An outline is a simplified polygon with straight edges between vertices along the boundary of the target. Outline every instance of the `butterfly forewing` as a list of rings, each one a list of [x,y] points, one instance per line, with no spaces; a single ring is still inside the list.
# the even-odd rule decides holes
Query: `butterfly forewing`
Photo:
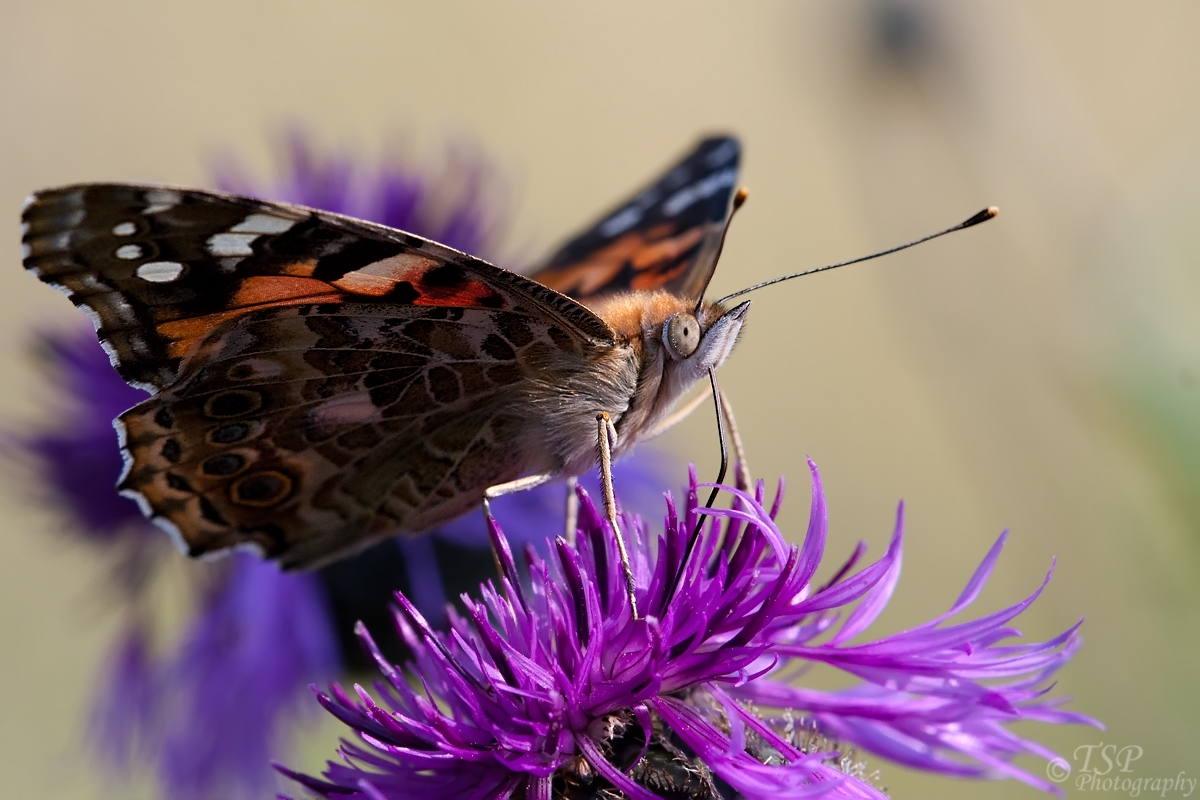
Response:
[[[697,300],[710,279],[715,266],[736,183],[740,154],[739,142],[726,136],[706,139],[667,172],[630,199],[615,207],[584,233],[564,244],[532,277],[539,282],[587,303],[621,292],[663,289],[681,297]]]
[[[194,554],[252,542],[289,565],[305,566],[354,548],[392,529],[424,531],[477,505],[484,489],[544,466],[544,454],[519,435],[516,417],[531,370],[545,372],[584,364],[586,354],[613,348],[613,331],[586,308],[536,283],[426,240],[391,229],[299,207],[194,191],[145,186],[97,185],[51,190],[35,197],[25,212],[26,266],[91,312],[100,336],[125,379],[160,393],[122,416],[128,465],[122,486],[179,533]]]
[[[403,306],[435,306],[551,312],[571,334],[610,340],[613,333],[595,316],[533,282],[428,240],[381,226],[310,209],[200,191],[102,183],[40,192],[25,211],[26,267],[88,309],[123,378],[153,390],[170,385],[187,350],[213,326],[253,309],[279,304],[381,301]]]

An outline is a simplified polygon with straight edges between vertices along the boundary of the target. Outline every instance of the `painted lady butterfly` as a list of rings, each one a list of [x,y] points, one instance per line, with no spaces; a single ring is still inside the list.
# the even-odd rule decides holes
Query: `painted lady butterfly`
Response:
[[[150,185],[86,184],[42,191],[31,198],[23,215],[24,266],[89,313],[116,369],[128,382],[156,393],[117,419],[127,464],[119,486],[193,556],[251,543],[288,568],[316,566],[391,534],[425,532],[480,505],[486,494],[581,474],[596,465],[598,438],[602,456],[621,454],[667,425],[677,399],[728,357],[749,304],[729,308],[701,299],[716,264],[735,196],[739,146],[731,137],[706,139],[659,179],[564,246],[530,279],[402,231],[312,209],[208,192]],[[607,415],[616,438],[597,432],[596,419]]]

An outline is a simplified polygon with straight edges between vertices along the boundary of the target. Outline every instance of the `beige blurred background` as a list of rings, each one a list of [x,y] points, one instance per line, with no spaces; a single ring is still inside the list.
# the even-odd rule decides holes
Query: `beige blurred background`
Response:
[[[1055,556],[1056,578],[1020,625],[1030,637],[1047,638],[1086,615],[1085,647],[1060,676],[1060,686],[1109,730],[1020,728],[1064,753],[1097,741],[1143,747],[1136,777],[1200,776],[1198,535],[1185,454],[1167,452],[1200,417],[1200,279],[1197,274],[1200,167],[1200,6],[1193,2],[886,2],[434,3],[211,2],[8,3],[0,20],[0,214],[7,215],[7,268],[0,270],[1,424],[35,425],[46,403],[24,349],[33,326],[74,322],[71,304],[20,271],[17,217],[25,194],[47,185],[90,180],[147,180],[206,186],[208,156],[225,147],[268,175],[271,135],[298,121],[324,142],[373,154],[400,138],[408,153],[436,162],[447,139],[474,141],[498,161],[511,187],[512,261],[526,261],[639,185],[708,131],[740,135],[751,200],[734,225],[714,286],[717,292],[891,245],[999,204],[1001,217],[981,228],[884,260],[756,293],[747,332],[720,378],[738,413],[754,471],[794,481],[784,525],[799,536],[807,509],[804,454],[821,465],[832,512],[831,561],[865,538],[879,553],[900,497],[910,509],[905,573],[879,631],[915,625],[948,606],[998,533],[1010,526],[1014,535],[978,610],[990,611],[1033,590]],[[125,794],[101,783],[83,752],[87,702],[97,662],[115,631],[96,554],[68,545],[14,477],[3,501],[0,555],[0,784],[6,797],[93,798]],[[1034,797],[1036,792],[1013,782],[969,786],[878,763],[893,797]],[[706,409],[669,437],[669,446],[711,474],[717,461],[711,414]],[[1145,419],[1146,395],[1179,411],[1169,426]],[[335,726],[308,735],[310,753],[331,753]]]

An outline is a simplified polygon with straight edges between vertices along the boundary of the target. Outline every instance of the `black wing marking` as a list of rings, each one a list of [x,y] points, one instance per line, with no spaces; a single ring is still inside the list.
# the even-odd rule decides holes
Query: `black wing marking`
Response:
[[[618,292],[663,289],[683,297],[698,300],[714,271],[737,180],[740,150],[737,140],[728,136],[706,139],[667,172],[628,201],[618,205],[584,233],[564,244],[531,278],[585,303]]]

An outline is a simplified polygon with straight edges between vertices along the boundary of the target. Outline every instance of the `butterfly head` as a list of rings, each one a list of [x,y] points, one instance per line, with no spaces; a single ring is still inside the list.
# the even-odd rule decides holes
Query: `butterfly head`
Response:
[[[730,309],[710,301],[696,308],[693,302],[669,315],[658,325],[645,330],[643,345],[647,356],[646,365],[651,369],[661,364],[661,379],[654,403],[653,417],[662,418],[698,381],[706,380],[710,370],[721,366],[732,350],[741,332],[750,303],[746,300]]]
[[[712,302],[704,302],[697,309],[695,301],[662,291],[651,293],[633,293],[613,298],[595,309],[637,355],[636,362],[640,364],[637,390],[630,406],[631,418],[637,420],[634,427],[652,429],[697,382],[707,378],[708,370],[718,368],[729,355],[741,331],[750,302],[744,302],[731,308]]]
[[[709,369],[719,367],[731,351],[741,330],[749,304],[748,300],[728,310],[713,302],[702,306],[697,315],[687,310],[677,311],[661,324],[659,336],[668,371],[674,368],[688,374],[692,380],[700,379]]]

